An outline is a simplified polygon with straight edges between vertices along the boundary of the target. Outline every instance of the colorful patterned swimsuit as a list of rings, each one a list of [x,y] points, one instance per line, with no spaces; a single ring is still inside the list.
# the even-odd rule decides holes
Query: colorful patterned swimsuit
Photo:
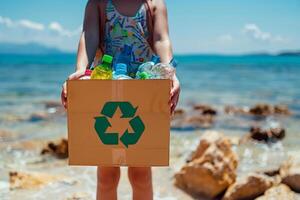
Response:
[[[107,18],[105,30],[105,40],[104,44],[105,49],[105,53],[111,55],[116,59],[119,53],[122,51],[125,44],[132,47],[130,66],[128,66],[129,73],[131,75],[137,71],[138,66],[144,62],[150,61],[153,54],[153,52],[147,40],[148,36],[147,19],[147,11],[145,6],[143,3],[142,5],[134,16],[131,17],[120,14],[113,4],[112,0],[108,0],[106,11],[106,16]]]

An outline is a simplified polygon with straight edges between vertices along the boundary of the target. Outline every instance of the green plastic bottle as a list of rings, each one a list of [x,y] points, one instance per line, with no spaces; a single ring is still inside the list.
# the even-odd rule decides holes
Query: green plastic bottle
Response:
[[[112,69],[112,65],[113,57],[109,55],[104,54],[103,58],[102,59],[102,63],[94,68],[94,69],[91,75],[91,79],[98,79],[103,80],[112,79],[113,70]]]

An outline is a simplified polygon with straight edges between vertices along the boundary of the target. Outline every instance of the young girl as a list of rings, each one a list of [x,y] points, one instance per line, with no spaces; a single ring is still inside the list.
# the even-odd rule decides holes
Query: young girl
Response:
[[[167,12],[164,0],[89,0],[86,7],[82,34],[79,43],[77,58],[76,72],[70,75],[68,79],[72,80],[80,78],[84,73],[86,69],[90,67],[94,60],[99,45],[103,51],[102,53],[108,54],[114,56],[121,51],[125,44],[132,47],[132,57],[130,65],[130,71],[134,72],[141,63],[149,61],[154,53],[158,55],[162,63],[169,63],[173,56],[171,42],[169,38]],[[133,199],[138,200],[149,200],[153,199],[151,167],[128,167],[128,176],[133,189]],[[117,188],[120,176],[120,167],[98,167],[98,176],[97,199],[106,200],[117,200]],[[178,101],[180,89],[179,82],[175,74],[172,80],[172,87],[170,97],[170,108],[172,114]],[[62,101],[64,106],[67,107],[66,83],[64,83],[62,91]]]

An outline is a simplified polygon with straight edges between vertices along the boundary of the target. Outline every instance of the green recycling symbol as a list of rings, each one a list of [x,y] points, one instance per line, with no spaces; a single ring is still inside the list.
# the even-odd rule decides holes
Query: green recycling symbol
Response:
[[[132,118],[129,122],[130,125],[133,131],[131,134],[127,129],[120,138],[120,141],[128,148],[129,145],[132,145],[137,143],[143,133],[145,129],[144,123],[143,122],[139,116],[135,116],[137,110],[137,106],[135,109],[130,102],[107,102],[103,107],[101,113],[104,116],[99,116],[95,117],[95,122],[94,127],[99,137],[103,144],[110,145],[117,145],[119,142],[119,133],[107,133],[106,131],[111,125],[109,121],[108,122],[108,118],[112,118],[118,107],[119,107],[122,113],[121,119],[122,118]]]

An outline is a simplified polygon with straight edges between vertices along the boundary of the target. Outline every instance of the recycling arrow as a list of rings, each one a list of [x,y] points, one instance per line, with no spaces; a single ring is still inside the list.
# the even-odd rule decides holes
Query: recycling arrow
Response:
[[[121,118],[130,118],[134,117],[137,110],[137,108],[138,107],[134,108],[131,103],[127,102],[123,102],[119,103],[119,106],[123,115],[122,114]]]
[[[106,117],[95,117],[95,123],[94,127],[98,134],[98,135],[103,143],[104,144],[110,145],[114,145],[118,144],[118,133],[105,133],[108,127],[111,127],[111,125],[107,119]]]
[[[128,128],[121,137],[120,139],[124,145],[128,148],[128,145],[132,145],[137,143],[137,142],[141,136],[145,129],[145,127],[140,117],[138,116],[134,118],[129,122],[134,132],[133,133],[129,133]]]
[[[134,108],[131,103],[127,102],[107,102],[104,106],[101,112],[101,114],[110,118],[112,118],[118,107],[120,108],[123,115],[122,114],[121,118],[130,118],[134,117],[134,116],[136,112],[137,108],[138,107]]]
[[[132,118],[129,122],[130,125],[133,131],[131,134],[127,129],[120,138],[121,141],[128,149],[129,145],[133,145],[137,143],[143,133],[145,129],[145,128],[144,124],[142,120],[139,116],[135,116],[138,107],[134,108],[130,102],[107,102],[103,107],[101,113],[104,116],[95,117],[95,122],[94,127],[99,137],[103,144],[111,145],[115,145],[118,144],[119,137],[119,133],[106,133],[107,128],[112,126],[111,125],[107,118],[112,118],[118,107],[119,107],[122,113],[121,119],[122,118]]]
[[[118,102],[107,102],[104,106],[101,112],[101,114],[110,118],[112,118],[114,114],[115,113],[117,108],[118,108],[119,104]]]

